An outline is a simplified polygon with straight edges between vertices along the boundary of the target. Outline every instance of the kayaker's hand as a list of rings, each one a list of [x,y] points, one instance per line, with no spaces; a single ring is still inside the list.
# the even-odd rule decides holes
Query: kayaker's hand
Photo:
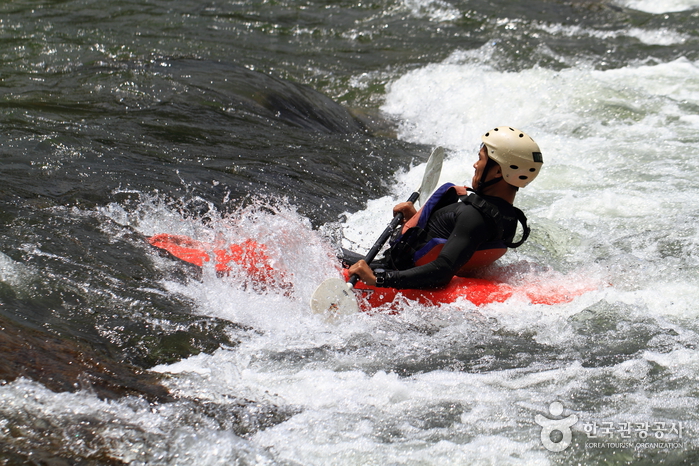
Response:
[[[394,217],[397,213],[403,213],[403,224],[416,214],[416,210],[413,203],[409,202],[403,202],[396,205],[393,209],[393,213]]]
[[[361,260],[351,266],[348,271],[351,275],[355,274],[359,276],[361,280],[368,285],[372,286],[376,286],[376,277],[373,272],[373,271],[369,266],[364,260]]]

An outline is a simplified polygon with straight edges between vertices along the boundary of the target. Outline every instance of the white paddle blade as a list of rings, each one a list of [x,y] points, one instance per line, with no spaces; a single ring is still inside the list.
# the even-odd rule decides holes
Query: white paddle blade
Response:
[[[420,206],[424,205],[425,203],[437,186],[441,173],[445,150],[443,147],[436,147],[433,151],[428,160],[420,189],[420,199],[419,197]]]
[[[313,312],[317,314],[326,314],[333,316],[347,315],[359,312],[359,307],[355,296],[353,292],[349,287],[347,282],[339,278],[330,278],[321,283],[312,295],[310,304]]]

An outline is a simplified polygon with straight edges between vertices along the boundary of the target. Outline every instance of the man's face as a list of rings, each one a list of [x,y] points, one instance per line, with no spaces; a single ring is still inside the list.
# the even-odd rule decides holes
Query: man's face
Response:
[[[472,187],[474,190],[478,189],[478,184],[482,177],[482,174],[486,167],[488,159],[487,152],[487,147],[482,143],[479,153],[479,157],[477,161],[473,164],[474,170],[474,175],[472,181]]]

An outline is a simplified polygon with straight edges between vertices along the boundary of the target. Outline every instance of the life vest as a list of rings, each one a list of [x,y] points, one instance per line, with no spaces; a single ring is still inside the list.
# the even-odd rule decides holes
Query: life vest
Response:
[[[389,256],[395,267],[401,270],[425,264],[437,259],[448,238],[433,237],[425,230],[430,217],[437,209],[455,202],[461,202],[471,205],[479,211],[490,225],[493,235],[489,241],[479,246],[467,263],[458,270],[455,275],[462,276],[471,270],[491,264],[505,254],[508,248],[515,248],[520,246],[528,237],[530,230],[528,226],[526,217],[520,209],[513,207],[517,219],[522,225],[523,229],[522,238],[516,242],[507,242],[503,239],[504,229],[502,221],[503,217],[499,209],[475,193],[469,194],[466,187],[446,183],[438,188],[435,192],[412,218],[405,223],[398,236],[392,240]]]

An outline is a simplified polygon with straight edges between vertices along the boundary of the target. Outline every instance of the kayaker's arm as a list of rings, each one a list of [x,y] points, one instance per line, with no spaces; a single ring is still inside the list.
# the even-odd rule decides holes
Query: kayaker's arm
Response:
[[[401,271],[387,271],[383,286],[397,288],[433,288],[443,286],[449,283],[456,271],[465,265],[480,245],[489,240],[492,233],[485,219],[475,208],[469,206],[459,211],[455,226],[439,255],[435,260],[424,265]]]

